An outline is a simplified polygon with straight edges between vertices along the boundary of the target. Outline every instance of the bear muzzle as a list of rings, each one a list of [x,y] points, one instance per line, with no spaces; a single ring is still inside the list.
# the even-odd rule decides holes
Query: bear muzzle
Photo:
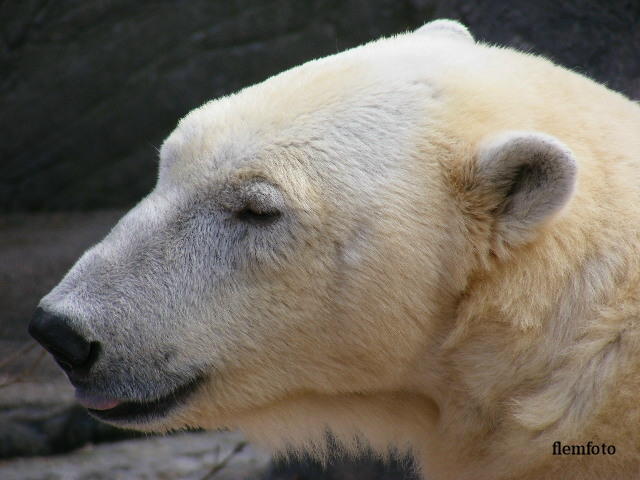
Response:
[[[60,367],[64,370],[75,389],[76,400],[93,415],[102,420],[121,424],[134,423],[139,424],[161,418],[167,415],[176,407],[185,403],[187,399],[205,381],[205,375],[196,372],[190,379],[174,388],[168,388],[166,393],[155,394],[147,398],[129,399],[117,394],[112,390],[113,386],[104,385],[103,381],[97,378],[95,370],[103,348],[99,342],[88,339],[75,327],[70,319],[38,307],[29,325],[29,333],[37,341],[52,355]]]

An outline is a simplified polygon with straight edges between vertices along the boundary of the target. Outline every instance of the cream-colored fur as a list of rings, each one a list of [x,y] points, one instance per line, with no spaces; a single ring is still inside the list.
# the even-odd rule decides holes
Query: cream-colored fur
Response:
[[[423,209],[418,201],[400,208],[403,198],[385,198],[379,203],[396,206],[398,216],[381,228],[380,241],[388,244],[378,249],[391,257],[374,275],[351,279],[353,292],[341,307],[354,324],[366,325],[366,331],[330,331],[326,351],[340,351],[341,337],[368,336],[381,329],[386,341],[365,353],[356,352],[336,364],[328,358],[326,368],[345,370],[346,385],[331,384],[322,394],[301,392],[230,414],[227,421],[275,447],[321,446],[327,427],[353,449],[364,439],[382,453],[390,446],[414,451],[429,479],[566,478],[636,478],[640,473],[640,327],[638,323],[640,276],[640,108],[621,96],[538,57],[483,45],[465,45],[462,51],[426,44],[425,50],[440,47],[454,57],[437,65],[424,58],[427,81],[434,77],[438,100],[430,105],[415,132],[414,173],[419,178],[434,177],[434,163],[443,168],[450,197],[425,184],[426,194],[441,195],[437,211]],[[492,134],[514,129],[541,131],[560,139],[574,151],[579,165],[579,183],[569,209],[539,232],[534,242],[512,249],[495,245],[490,219],[473,211],[481,201],[465,198],[463,170],[473,159],[477,145]],[[457,231],[440,232],[435,241],[450,250],[449,266],[433,265],[454,278],[439,279],[446,292],[436,293],[421,282],[425,260],[412,261],[401,254],[439,258],[423,240],[422,228],[443,228],[429,224],[452,216],[458,220]],[[591,440],[616,445],[615,456],[552,456],[552,443],[581,444]],[[193,424],[217,426],[219,420],[205,407],[194,416]],[[360,375],[366,364],[376,380],[363,387]],[[401,38],[387,40],[400,50],[418,47]],[[314,337],[302,342],[302,348],[318,348]],[[387,46],[383,42],[365,47],[374,52]],[[336,91],[344,89],[337,74]]]
[[[631,479],[640,477],[640,108],[628,99],[542,58],[474,42],[464,27],[446,21],[309,63],[191,112],[163,145],[158,186],[99,250],[107,257],[142,223],[156,227],[163,221],[147,219],[190,192],[211,196],[213,204],[233,210],[244,181],[266,181],[283,194],[263,193],[259,200],[285,208],[280,230],[249,230],[251,267],[228,267],[230,282],[211,287],[210,303],[162,308],[158,318],[167,318],[151,345],[182,345],[190,362],[210,366],[207,381],[183,407],[149,424],[131,424],[138,429],[164,429],[190,426],[240,428],[256,440],[279,450],[306,449],[323,456],[327,431],[353,452],[367,443],[383,456],[393,451],[413,453],[426,478],[433,480]],[[553,442],[565,444],[615,444],[616,455],[553,456]],[[64,293],[44,300],[45,307],[77,314],[83,302]],[[92,269],[92,253],[70,280]],[[180,318],[199,318],[183,335]],[[223,223],[209,241],[225,238]],[[190,288],[188,274],[176,289]],[[108,327],[91,327],[98,337]]]

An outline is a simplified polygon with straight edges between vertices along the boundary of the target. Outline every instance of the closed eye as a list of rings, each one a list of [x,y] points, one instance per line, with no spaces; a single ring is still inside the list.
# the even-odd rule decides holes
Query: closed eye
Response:
[[[278,210],[261,211],[249,206],[247,206],[235,213],[235,217],[240,221],[254,225],[268,225],[277,221],[281,216],[281,212]]]

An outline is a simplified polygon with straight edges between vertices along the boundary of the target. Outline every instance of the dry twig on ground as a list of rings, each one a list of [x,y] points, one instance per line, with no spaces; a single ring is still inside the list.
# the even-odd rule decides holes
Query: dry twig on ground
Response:
[[[243,450],[246,446],[248,442],[239,442],[235,447],[228,455],[221,460],[216,463],[211,469],[201,480],[210,480],[214,478],[216,474],[225,468],[230,461],[235,455]]]

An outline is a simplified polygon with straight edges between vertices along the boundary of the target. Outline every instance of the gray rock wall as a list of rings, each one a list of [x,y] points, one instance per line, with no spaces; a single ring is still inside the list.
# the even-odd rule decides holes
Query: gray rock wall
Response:
[[[457,18],[467,23],[480,39],[543,53],[636,98],[640,98],[640,2],[636,0],[477,0],[187,0],[65,0],[2,0],[0,8],[0,211],[81,210],[130,206],[153,186],[156,174],[156,149],[184,113],[208,100],[262,80],[275,73],[309,59],[330,54],[377,37],[412,29],[435,17]]]
[[[640,100],[640,0],[511,0],[507,1],[493,0],[442,0],[437,11],[438,16],[457,18],[471,27],[477,39],[493,43],[512,46],[522,50],[545,55],[557,62],[574,70],[587,75],[602,83],[635,99]]]

